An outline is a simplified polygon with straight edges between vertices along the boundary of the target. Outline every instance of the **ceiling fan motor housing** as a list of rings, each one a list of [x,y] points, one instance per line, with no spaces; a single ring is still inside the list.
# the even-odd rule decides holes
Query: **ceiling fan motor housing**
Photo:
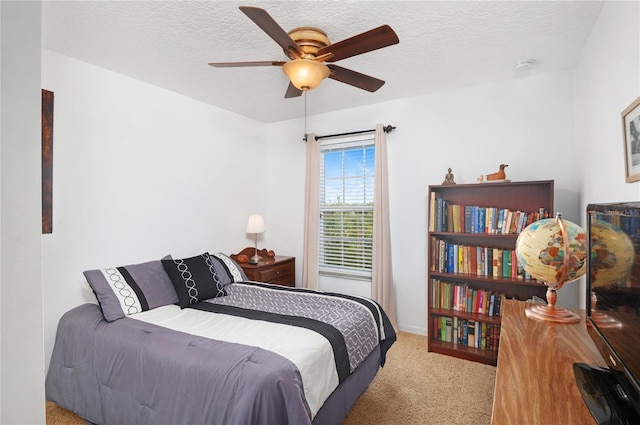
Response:
[[[296,42],[304,52],[303,59],[315,59],[317,55],[318,50],[331,44],[330,41],[324,32],[319,29],[311,27],[297,27],[288,32],[288,34],[292,40]],[[291,52],[285,50],[284,53],[292,59],[296,59]]]

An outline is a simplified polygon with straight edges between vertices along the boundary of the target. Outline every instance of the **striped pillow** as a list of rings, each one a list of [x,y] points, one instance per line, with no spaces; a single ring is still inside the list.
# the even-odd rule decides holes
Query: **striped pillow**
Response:
[[[109,322],[144,311],[166,305],[177,304],[179,300],[173,285],[160,260],[155,260],[148,262],[118,267],[114,267],[85,271],[83,273],[92,289],[100,305],[104,318]]]

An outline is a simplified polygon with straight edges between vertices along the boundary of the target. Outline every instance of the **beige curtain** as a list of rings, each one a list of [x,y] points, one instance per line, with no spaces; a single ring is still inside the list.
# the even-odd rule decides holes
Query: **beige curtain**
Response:
[[[377,124],[375,135],[375,171],[374,194],[373,232],[372,267],[371,297],[380,304],[387,314],[393,326],[397,329],[395,297],[393,278],[390,231],[388,185],[387,148],[386,135],[381,124]]]
[[[319,214],[319,198],[320,162],[320,142],[316,140],[314,133],[309,133],[307,137],[306,178],[305,209],[304,239],[302,277],[302,287],[316,290],[318,286],[318,242]]]

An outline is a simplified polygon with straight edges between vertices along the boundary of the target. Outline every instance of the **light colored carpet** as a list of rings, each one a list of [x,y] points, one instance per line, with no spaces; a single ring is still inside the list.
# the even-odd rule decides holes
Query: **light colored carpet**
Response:
[[[490,366],[433,353],[427,352],[427,338],[423,336],[400,332],[397,341],[387,354],[387,361],[367,390],[357,401],[344,421],[344,425],[396,425],[400,424],[425,425],[490,424],[496,369]],[[47,402],[46,425],[87,425],[84,421],[70,412],[51,402]]]
[[[79,417],[73,413],[61,407],[55,403],[48,401],[46,403],[46,425],[86,425],[86,422]]]
[[[495,367],[428,352],[427,347],[427,337],[408,333],[399,332],[398,341],[390,348],[385,366],[381,368],[367,390],[356,402],[344,421],[343,425],[392,425],[401,424],[424,425],[490,424],[496,372]]]

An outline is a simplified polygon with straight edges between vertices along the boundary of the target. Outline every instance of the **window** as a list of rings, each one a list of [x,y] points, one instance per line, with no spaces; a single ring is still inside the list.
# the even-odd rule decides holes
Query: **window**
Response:
[[[374,156],[375,150],[373,137],[358,140],[328,144],[321,147],[320,176],[319,273],[325,275],[332,275],[353,277],[370,278],[372,261],[373,211],[374,181]]]

